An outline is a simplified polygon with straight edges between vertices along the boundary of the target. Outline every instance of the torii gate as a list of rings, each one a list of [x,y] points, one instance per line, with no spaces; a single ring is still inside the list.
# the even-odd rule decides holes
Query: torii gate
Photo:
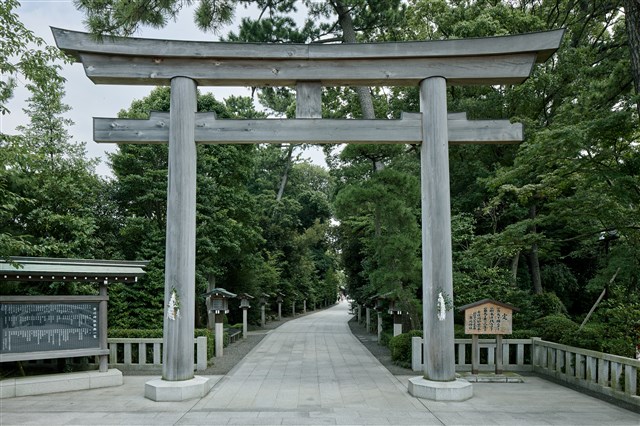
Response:
[[[517,84],[528,78],[535,63],[546,61],[559,47],[564,30],[491,38],[416,42],[321,45],[226,43],[159,40],[132,38],[106,38],[100,43],[89,34],[52,28],[58,47],[82,62],[88,77],[96,84],[171,85],[170,113],[152,113],[149,120],[94,119],[94,139],[99,142],[124,143],[169,143],[169,159],[165,280],[165,304],[163,366],[163,379],[146,383],[145,396],[155,400],[179,400],[205,395],[211,387],[205,379],[193,375],[193,344],[195,283],[196,143],[421,143],[422,261],[424,356],[424,375],[410,380],[409,391],[414,396],[437,400],[465,400],[473,395],[469,382],[455,379],[453,312],[447,312],[439,318],[439,297],[451,298],[453,294],[448,151],[448,143],[516,143],[522,140],[522,126],[502,121],[467,121],[464,114],[447,114],[446,85],[477,84]],[[197,86],[295,86],[297,91],[297,120],[217,120],[212,113],[196,113],[196,90]],[[420,113],[404,114],[400,120],[321,120],[321,86],[420,86]],[[174,309],[177,300],[180,307],[180,316]]]

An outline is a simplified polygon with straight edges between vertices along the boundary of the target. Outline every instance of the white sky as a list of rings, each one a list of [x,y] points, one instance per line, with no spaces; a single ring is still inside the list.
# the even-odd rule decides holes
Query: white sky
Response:
[[[131,86],[95,85],[86,76],[80,63],[63,66],[62,75],[67,81],[65,86],[66,94],[64,101],[73,109],[65,115],[75,123],[69,130],[74,142],[85,142],[89,157],[99,157],[103,160],[96,170],[103,176],[111,176],[110,170],[106,162],[105,152],[115,152],[115,145],[95,143],[92,139],[92,117],[116,117],[119,110],[128,108],[133,100],[145,97],[153,88],[149,86]],[[16,11],[24,25],[51,45],[55,45],[50,27],[81,31],[87,31],[83,24],[83,15],[76,10],[71,0],[20,0],[22,6]],[[192,10],[185,10],[179,16],[177,22],[173,22],[162,29],[143,28],[135,37],[187,40],[218,41],[218,36],[211,34],[204,34],[195,27]],[[11,113],[4,116],[0,115],[0,131],[9,134],[14,133],[16,126],[28,124],[28,119],[22,110],[29,95],[20,82],[15,94],[8,104]],[[215,88],[201,88],[201,91],[211,91],[217,99],[221,100],[232,94],[246,96],[251,96],[250,88],[235,88],[217,87]],[[309,158],[316,164],[326,165],[321,149],[314,148],[301,156]],[[237,22],[244,16],[257,16],[257,11],[247,10],[240,8],[237,12]],[[231,26],[222,30],[221,35],[237,27]]]

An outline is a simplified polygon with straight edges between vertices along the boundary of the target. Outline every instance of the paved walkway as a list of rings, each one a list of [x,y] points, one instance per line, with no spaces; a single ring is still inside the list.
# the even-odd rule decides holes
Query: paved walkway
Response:
[[[427,425],[463,425],[467,424],[542,425],[640,425],[640,415],[614,406],[536,377],[527,377],[524,384],[474,384],[474,399],[460,403],[448,403],[419,400],[410,396],[406,390],[407,377],[393,377],[349,331],[347,305],[343,303],[333,308],[287,322],[272,332],[241,362],[226,376],[213,376],[218,382],[209,394],[202,399],[175,403],[156,403],[143,398],[144,383],[149,377],[126,376],[122,387],[81,392],[72,392],[43,396],[14,398],[0,401],[0,425],[27,424],[87,424],[156,425],[175,424],[306,425],[399,425],[404,424]]]

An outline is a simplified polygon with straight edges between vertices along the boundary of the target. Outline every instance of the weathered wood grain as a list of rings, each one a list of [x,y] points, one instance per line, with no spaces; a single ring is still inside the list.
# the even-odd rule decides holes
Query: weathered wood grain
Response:
[[[195,120],[195,139],[197,143],[208,144],[220,144],[231,143],[240,144],[263,143],[308,143],[321,144],[344,143],[401,143],[418,144],[422,142],[421,113],[405,114],[398,120],[351,120],[329,119],[272,119],[250,120],[216,120],[214,113],[197,113]],[[101,143],[135,143],[140,144],[167,143],[169,134],[169,120],[168,113],[152,113],[149,120],[94,118],[94,141]],[[523,139],[522,125],[518,123],[511,124],[506,120],[480,120],[470,121],[462,118],[465,113],[453,113],[447,120],[450,144],[481,143],[520,143]]]
[[[455,381],[454,327],[453,312],[448,311],[443,319],[438,318],[439,309],[438,302],[441,295],[445,299],[453,299],[451,220],[448,145],[448,132],[446,82],[443,77],[434,77],[423,81],[420,85],[420,102],[422,115],[423,139],[420,152],[421,172],[422,262],[423,323],[424,349],[424,379],[436,381]]]
[[[167,85],[173,77],[183,76],[195,80],[199,86],[294,86],[299,81],[308,80],[311,75],[325,86],[356,86],[360,85],[407,86],[418,85],[421,80],[435,76],[444,76],[450,85],[485,84],[513,84],[522,82],[529,76],[536,59],[536,53],[527,53],[487,56],[382,59],[290,60],[239,58],[197,58],[130,56],[111,56],[89,53],[79,53],[88,78],[97,84]]]
[[[310,82],[298,82],[296,86],[296,118],[321,118],[322,116],[321,93],[322,87],[320,82],[316,81]]]
[[[194,348],[195,262],[196,206],[196,146],[194,142],[196,99],[196,83],[188,78],[178,77],[171,82],[171,103],[169,139],[166,248],[165,273],[164,320],[163,379],[169,381],[190,380],[194,375]],[[174,290],[181,314],[172,318],[166,313]]]
[[[56,28],[51,28],[58,48],[78,58],[78,52],[91,52],[109,55],[151,56],[156,57],[220,58],[293,59],[342,59],[351,57],[366,58],[395,58],[496,55],[527,52],[536,52],[537,62],[544,62],[556,51],[564,33],[564,29],[516,35],[469,39],[351,44],[293,44],[237,43],[192,41],[115,37],[105,36],[101,42],[88,33]]]

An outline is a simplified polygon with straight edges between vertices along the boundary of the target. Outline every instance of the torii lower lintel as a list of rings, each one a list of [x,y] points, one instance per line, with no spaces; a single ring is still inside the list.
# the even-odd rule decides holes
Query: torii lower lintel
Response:
[[[321,144],[350,143],[379,144],[422,144],[422,113],[403,113],[400,120],[382,120],[326,119],[306,118],[302,119],[218,120],[213,112],[195,114],[195,143],[202,144],[306,143]],[[94,118],[94,140],[99,143],[130,143],[143,144],[168,142],[170,127],[169,112],[151,112],[149,120],[127,119]],[[450,144],[501,144],[518,143],[523,140],[523,129],[521,123],[511,123],[507,120],[467,120],[464,114],[449,114],[447,124]]]

